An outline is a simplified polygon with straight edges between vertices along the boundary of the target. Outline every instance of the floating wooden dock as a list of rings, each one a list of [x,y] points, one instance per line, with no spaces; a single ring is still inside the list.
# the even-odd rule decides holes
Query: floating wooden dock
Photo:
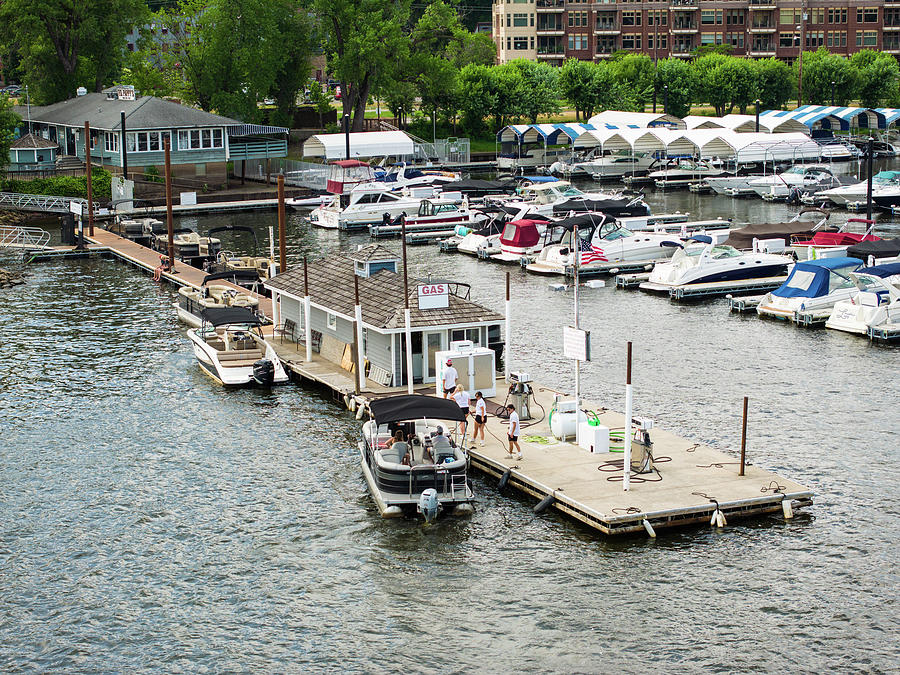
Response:
[[[667,293],[670,299],[677,300],[707,297],[712,297],[730,294],[751,293],[774,290],[783,284],[787,277],[788,276],[767,277],[742,281],[729,281],[689,284],[678,286],[669,286],[646,281],[639,284],[639,289],[652,292]]]

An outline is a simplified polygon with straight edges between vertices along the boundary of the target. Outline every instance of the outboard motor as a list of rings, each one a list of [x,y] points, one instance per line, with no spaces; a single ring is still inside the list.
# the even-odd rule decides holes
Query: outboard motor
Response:
[[[428,488],[421,493],[417,506],[417,510],[424,518],[427,524],[431,524],[436,520],[439,509],[439,503],[436,490],[432,488]]]
[[[253,369],[252,376],[255,382],[263,386],[270,386],[274,383],[275,369],[273,362],[268,359],[260,359],[253,364]]]

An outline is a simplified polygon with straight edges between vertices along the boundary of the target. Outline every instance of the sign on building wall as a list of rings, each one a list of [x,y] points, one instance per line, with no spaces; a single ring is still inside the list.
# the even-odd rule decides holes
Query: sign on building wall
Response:
[[[135,90],[133,86],[120,86],[116,88],[116,95],[119,100],[127,101],[131,101],[135,100]]]
[[[449,305],[449,286],[445,283],[435,283],[431,284],[422,284],[418,286],[418,306],[420,310],[442,308],[447,308]]]

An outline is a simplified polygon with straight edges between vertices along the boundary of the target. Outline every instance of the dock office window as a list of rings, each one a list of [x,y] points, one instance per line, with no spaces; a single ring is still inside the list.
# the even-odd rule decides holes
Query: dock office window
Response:
[[[104,144],[106,152],[111,152],[115,153],[119,152],[119,134],[115,133],[105,133],[104,136]]]
[[[130,132],[126,133],[126,148],[128,152],[158,152],[164,150],[165,141],[170,138],[169,132],[164,132],[154,131],[152,132]]]
[[[327,314],[327,326],[329,330],[336,331],[337,327],[337,319],[336,314],[329,312]]]
[[[191,130],[180,130],[178,133],[178,146],[179,150],[191,150],[198,149],[219,148],[223,148],[223,133],[221,129],[193,129]]]

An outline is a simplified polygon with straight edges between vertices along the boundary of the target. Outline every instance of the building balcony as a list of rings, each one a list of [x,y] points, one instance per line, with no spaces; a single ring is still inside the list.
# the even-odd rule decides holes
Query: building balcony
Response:
[[[775,0],[750,0],[750,3],[748,9],[752,11],[764,11],[775,10],[777,7]]]
[[[548,26],[546,27],[538,27],[536,30],[537,35],[542,36],[555,36],[564,35],[565,32],[562,26]]]
[[[697,0],[671,0],[670,8],[674,11],[692,11],[698,9],[698,5]]]
[[[692,34],[697,33],[699,29],[697,25],[684,25],[680,26],[673,26],[671,30],[671,34]]]
[[[758,25],[751,25],[748,32],[753,33],[762,34],[769,33],[774,33],[777,29],[774,24],[760,24]]]
[[[594,30],[594,35],[617,35],[621,33],[621,29],[617,26],[613,24],[604,24],[602,25],[597,25]]]
[[[672,52],[671,51],[671,56],[675,58],[689,58],[693,56],[692,51],[686,51],[680,48],[674,48]]]
[[[537,48],[537,58],[555,58],[562,57],[565,53],[565,49],[561,46],[557,48]]]
[[[603,52],[599,52],[595,53],[595,59],[607,59],[611,57],[613,52],[609,52],[605,51]]]
[[[900,25],[893,25],[885,24],[883,27],[883,31],[887,32],[892,31],[900,31]]]
[[[776,52],[774,46],[768,47],[751,47],[749,51],[749,55],[753,57],[764,57],[764,58],[776,56]]]
[[[564,0],[536,0],[536,9],[538,13],[557,12],[562,12],[564,8]]]

